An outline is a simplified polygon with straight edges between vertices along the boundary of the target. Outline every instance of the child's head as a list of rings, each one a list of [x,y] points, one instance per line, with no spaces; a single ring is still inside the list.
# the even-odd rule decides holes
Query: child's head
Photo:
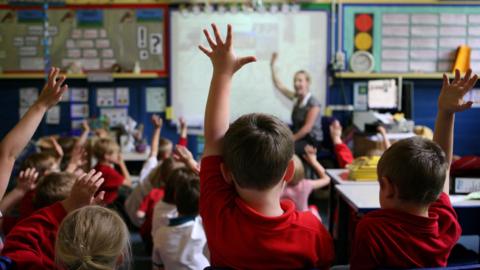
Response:
[[[382,156],[377,167],[377,172],[380,183],[380,202],[382,207],[388,207],[389,201],[396,200],[399,202],[409,203],[421,207],[427,206],[436,200],[442,191],[448,167],[448,163],[444,152],[435,142],[417,137],[396,141]]]
[[[181,166],[177,166],[166,179],[165,183],[165,187],[164,196],[162,200],[167,203],[174,204],[175,202],[175,195],[177,188],[178,183],[181,182],[185,181],[192,178],[194,174],[191,170],[185,167]]]
[[[95,143],[93,151],[95,157],[100,161],[113,162],[117,160],[119,152],[119,147],[117,143],[111,139],[107,138],[101,138]]]
[[[303,164],[300,158],[296,155],[294,155],[293,158],[295,168],[292,180],[287,184],[290,186],[295,186],[303,179],[305,179],[305,175],[304,168]]]
[[[168,139],[164,138],[160,138],[159,142],[159,146],[157,158],[159,160],[164,160],[172,156],[173,146],[172,142]]]
[[[186,168],[179,169],[174,172],[179,175],[175,181],[177,181],[176,185],[175,194],[175,204],[177,208],[179,215],[183,216],[194,215],[198,215],[199,200],[200,192],[200,181],[198,175],[194,173],[190,170]]]
[[[66,199],[69,195],[71,191],[72,187],[75,182],[76,178],[74,174],[69,173],[65,172],[56,172],[43,176],[45,177],[40,178],[38,186],[37,186],[34,200],[34,204],[35,208],[39,209],[47,206],[59,201]]]
[[[149,179],[153,187],[158,188],[165,186],[165,182],[166,182],[170,174],[176,169],[184,166],[184,164],[180,162],[178,162],[173,158],[171,157],[164,160],[153,170],[149,176]]]
[[[39,177],[59,170],[58,165],[56,159],[53,155],[46,153],[34,153],[26,158],[22,165],[22,170],[24,170],[28,168],[35,168],[39,175]]]
[[[88,206],[76,210],[67,215],[60,225],[55,244],[55,253],[57,263],[67,269],[116,269],[123,264],[127,265],[130,260],[130,252],[129,233],[125,224],[118,214],[113,211],[103,207],[97,206]]]
[[[224,137],[223,153],[226,169],[231,173],[232,179],[240,188],[251,189],[259,191],[267,190],[272,188],[280,182],[285,176],[288,167],[294,153],[294,145],[291,130],[276,117],[264,114],[249,114],[241,117],[234,122],[229,128]]]

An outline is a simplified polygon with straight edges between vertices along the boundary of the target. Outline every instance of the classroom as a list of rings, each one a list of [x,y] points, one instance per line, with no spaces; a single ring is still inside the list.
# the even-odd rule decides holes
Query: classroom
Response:
[[[0,122],[0,269],[126,270],[131,269],[175,270],[388,269],[480,269],[480,82],[480,2],[470,0],[19,0],[0,0]]]

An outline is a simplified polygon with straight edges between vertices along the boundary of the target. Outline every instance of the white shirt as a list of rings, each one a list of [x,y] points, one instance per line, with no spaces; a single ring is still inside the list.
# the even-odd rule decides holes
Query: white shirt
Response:
[[[211,264],[209,262],[205,254],[207,241],[201,219],[198,215],[193,221],[192,219],[178,225],[172,226],[169,225],[159,228],[154,237],[154,245],[152,259],[154,265],[161,265],[163,261],[164,270],[202,270]]]
[[[165,203],[164,201],[160,201],[158,202],[157,202],[154,208],[152,224],[152,238],[154,238],[157,230],[161,227],[168,226],[169,222],[169,218],[170,219],[178,217],[177,207],[173,204]]]
[[[137,217],[136,213],[139,207],[145,196],[147,196],[153,188],[148,178],[151,172],[158,166],[161,164],[158,162],[156,157],[149,157],[143,165],[140,175],[139,183],[133,190],[127,198],[125,202],[125,209],[131,221],[135,226],[140,227],[144,220]]]

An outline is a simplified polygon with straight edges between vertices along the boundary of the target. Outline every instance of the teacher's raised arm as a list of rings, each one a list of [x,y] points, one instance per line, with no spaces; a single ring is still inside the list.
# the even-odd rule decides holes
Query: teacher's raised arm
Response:
[[[295,141],[296,154],[302,154],[304,150],[305,145],[309,144],[321,148],[323,137],[321,122],[321,104],[312,94],[309,89],[311,80],[309,74],[303,70],[297,71],[294,76],[294,92],[280,82],[275,70],[275,65],[278,55],[276,53],[272,54],[271,63],[272,79],[275,86],[282,94],[294,102],[294,105],[292,113],[292,125],[293,137]]]

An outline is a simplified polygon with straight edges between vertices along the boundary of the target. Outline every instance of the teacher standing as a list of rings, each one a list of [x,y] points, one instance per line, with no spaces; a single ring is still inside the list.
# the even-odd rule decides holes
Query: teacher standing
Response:
[[[311,81],[310,76],[306,71],[302,70],[297,71],[294,75],[294,91],[291,90],[283,84],[278,78],[275,69],[275,63],[278,57],[277,53],[273,53],[271,60],[271,70],[273,83],[278,91],[290,100],[294,102],[293,110],[291,115],[293,127],[293,138],[295,142],[295,151],[300,157],[304,152],[304,147],[308,144],[318,148],[322,147],[323,134],[321,122],[321,104],[312,94],[309,89]]]

